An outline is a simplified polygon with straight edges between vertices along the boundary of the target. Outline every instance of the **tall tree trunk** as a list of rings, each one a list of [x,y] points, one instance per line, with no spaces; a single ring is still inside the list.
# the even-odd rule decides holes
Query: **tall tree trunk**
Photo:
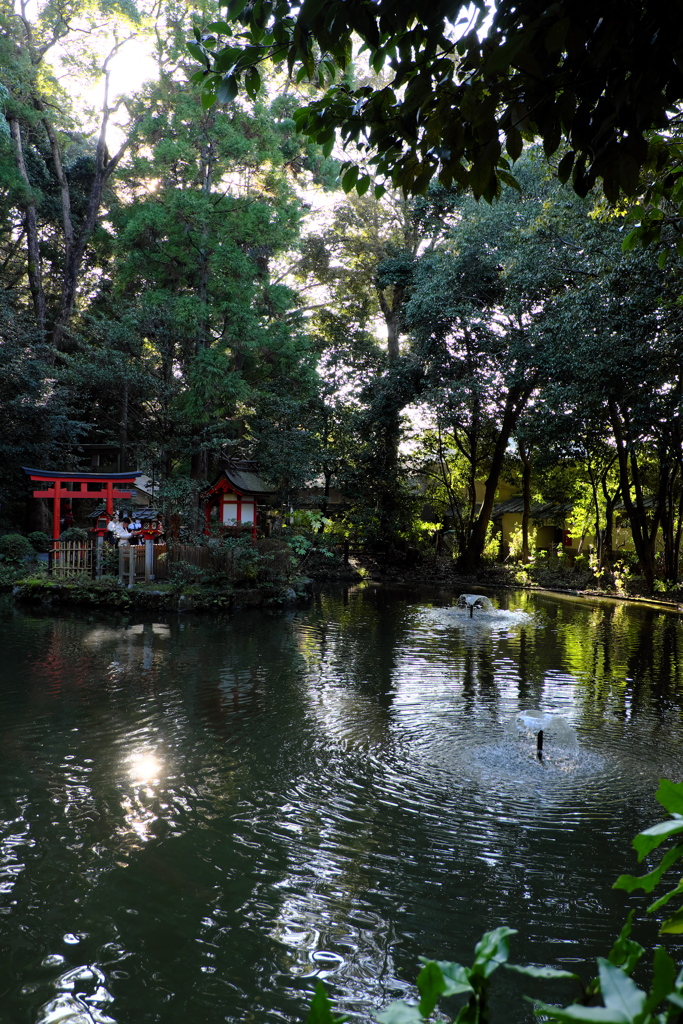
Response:
[[[198,258],[197,294],[203,310],[203,315],[201,319],[200,334],[197,340],[197,351],[208,346],[210,342],[210,328],[208,314],[209,266],[208,250],[209,226],[206,204],[202,213],[203,219]],[[202,145],[200,152],[200,172],[202,187],[202,194],[205,204],[210,203],[215,158],[212,143],[210,139]],[[215,116],[211,120],[211,126],[215,121]]]
[[[326,516],[329,506],[332,472],[329,468],[324,468],[324,490],[320,505],[320,510],[323,516]],[[318,532],[322,533],[324,530],[324,524],[321,522]]]
[[[68,195],[68,183],[62,169],[60,181],[65,242],[65,256],[59,312],[55,320],[52,336],[52,344],[58,352],[65,347],[65,338],[68,326],[74,311],[79,280],[86,249],[97,223],[105,187],[128,147],[128,139],[124,142],[116,154],[110,158],[107,148],[106,139],[109,118],[117,107],[109,108],[109,81],[110,73],[107,69],[107,63],[118,49],[118,43],[105,62],[104,83],[104,96],[98,141],[96,150],[95,173],[91,187],[86,213],[76,237],[72,226],[70,199]],[[59,163],[58,178],[61,161],[56,140],[52,158],[56,152]],[[134,128],[130,125],[129,134]]]
[[[604,537],[601,525],[598,486],[598,482],[593,467],[589,462],[587,467],[590,482],[594,508],[594,529],[596,545],[596,552],[598,572],[602,571],[603,565],[604,543]]]
[[[681,541],[683,533],[683,487],[680,488],[679,495],[677,521],[674,539],[673,560],[673,575],[672,580],[677,582],[680,562]]]
[[[535,380],[529,383],[514,385],[510,390],[506,398],[501,426],[495,445],[489,474],[485,484],[484,496],[479,514],[473,525],[466,548],[458,560],[459,567],[468,572],[478,568],[485,545],[487,531],[509,440],[520,416],[535,386]]]
[[[676,582],[678,574],[678,549],[680,542],[680,515],[677,516],[681,502],[676,500],[676,485],[679,481],[679,469],[678,464],[672,461],[671,467],[667,473],[666,496],[662,516],[662,529],[664,544],[664,555],[665,577],[668,582]]]
[[[651,524],[648,524],[637,461],[632,439],[626,436],[625,428],[629,424],[622,422],[622,413],[615,399],[610,399],[608,403],[611,423],[617,451],[621,491],[631,530],[634,545],[642,573],[645,578],[647,588],[651,593],[654,589],[655,577],[655,541],[661,513],[659,509],[655,510]],[[631,495],[632,486],[635,493],[635,502]]]
[[[604,557],[604,565],[609,571],[612,568],[614,559],[614,510],[616,505],[620,498],[621,492],[620,485],[612,496],[607,489],[606,475],[604,473],[601,480],[601,485],[605,502],[605,523],[603,549]]]
[[[385,411],[384,423],[379,433],[377,459],[379,472],[380,488],[378,505],[379,529],[384,536],[391,537],[395,532],[396,506],[396,491],[398,484],[399,447],[400,443],[400,407]],[[389,371],[398,362],[400,354],[400,334],[404,294],[402,289],[395,288],[390,303],[384,291],[378,287],[377,291],[380,307],[387,329],[387,359]]]
[[[461,541],[463,533],[462,526],[462,504],[453,489],[447,462],[440,418],[437,416],[438,457],[441,480],[448,499],[448,505],[453,522],[453,526],[458,540],[458,550],[461,550]]]
[[[191,460],[191,468],[190,475],[191,479],[201,481],[206,480],[208,475],[208,452],[205,450],[192,451]]]
[[[39,242],[37,213],[35,201],[31,198],[32,188],[25,164],[20,126],[17,118],[9,117],[10,130],[14,142],[17,167],[26,187],[27,197],[24,206],[28,256],[27,270],[36,324],[41,341],[45,340],[46,318],[46,306],[42,278],[42,265]]]
[[[60,189],[62,212],[62,221],[65,251],[65,266],[71,259],[74,242],[74,231],[71,210],[70,191],[68,181],[63,166],[59,144],[53,126],[48,117],[44,115],[42,122],[49,140],[51,153],[56,174]],[[34,105],[41,113],[45,113],[45,107],[41,99],[34,96]]]
[[[523,561],[527,562],[530,556],[529,545],[529,526],[531,502],[531,468],[530,449],[525,446],[523,442],[519,442],[519,452],[523,467],[522,481],[523,485],[522,541],[522,555]]]
[[[108,180],[123,154],[123,148],[118,155],[97,168],[91,191],[85,218],[67,258],[65,260],[59,310],[52,333],[52,343],[57,351],[64,350],[68,326],[74,311],[80,274],[87,246],[95,228],[100,210],[103,191]]]
[[[129,388],[128,383],[124,383],[121,399],[121,415],[119,427],[119,439],[121,455],[121,463],[120,467],[121,471],[128,471],[128,467],[129,408]]]

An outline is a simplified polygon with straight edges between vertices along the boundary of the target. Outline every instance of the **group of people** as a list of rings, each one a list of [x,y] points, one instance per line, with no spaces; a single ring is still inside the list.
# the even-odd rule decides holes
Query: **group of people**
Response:
[[[137,543],[141,524],[137,519],[131,519],[128,515],[121,518],[111,517],[107,528],[109,532],[109,540],[116,545],[124,544]]]
[[[163,524],[158,520],[154,520],[144,525],[136,518],[124,514],[120,517],[112,516],[107,527],[109,541],[117,546],[140,543],[148,539],[156,540],[163,536]]]

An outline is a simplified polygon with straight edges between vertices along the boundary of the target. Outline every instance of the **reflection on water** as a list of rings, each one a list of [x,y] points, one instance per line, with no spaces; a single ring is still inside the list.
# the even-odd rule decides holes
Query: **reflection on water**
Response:
[[[575,966],[606,950],[630,900],[609,888],[617,874],[634,868],[629,839],[657,816],[653,795],[659,776],[683,779],[681,619],[653,608],[529,594],[491,595],[494,608],[457,608],[455,594],[420,594],[369,587],[319,598],[310,610],[292,615],[245,614],[228,619],[122,623],[22,616],[5,608],[0,693],[0,898],[0,991],[7,1020],[32,1024],[138,1024],[142,1022],[297,1021],[313,981],[324,977],[338,1005],[357,1021],[370,1021],[372,1009],[411,991],[419,954],[467,961],[481,931],[505,923],[520,930],[512,948],[516,961]],[[493,999],[506,1023],[530,1019],[512,976],[499,980]],[[542,759],[535,737],[544,729]]]

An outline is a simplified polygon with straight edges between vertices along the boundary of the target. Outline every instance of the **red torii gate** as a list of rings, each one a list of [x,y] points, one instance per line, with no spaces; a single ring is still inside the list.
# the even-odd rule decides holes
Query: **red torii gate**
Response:
[[[126,473],[100,473],[69,471],[57,472],[21,467],[32,481],[42,483],[43,488],[32,491],[35,498],[53,498],[53,541],[58,541],[60,536],[61,499],[104,499],[107,514],[113,515],[115,498],[131,498],[132,490],[119,490],[119,486],[134,488],[137,477],[143,474],[139,470]]]

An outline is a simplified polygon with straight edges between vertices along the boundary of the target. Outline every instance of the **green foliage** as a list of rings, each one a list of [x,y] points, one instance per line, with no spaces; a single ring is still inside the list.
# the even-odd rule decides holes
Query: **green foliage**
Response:
[[[228,577],[236,581],[247,581],[254,582],[261,576],[266,576],[272,560],[272,556],[266,553],[262,554],[249,538],[234,538],[226,537],[222,542],[218,550],[230,556],[227,568]]]
[[[186,558],[168,561],[168,578],[175,590],[181,590],[185,587],[199,588],[203,591],[217,590],[231,592],[233,587],[273,583],[283,584],[288,582],[292,574],[293,567],[299,560],[293,556],[291,546],[283,541],[275,538],[261,538],[253,542],[250,535],[235,537],[225,535],[211,538],[207,547],[201,549],[201,567],[194,562],[195,556],[191,552]]]
[[[9,290],[11,275],[4,277],[5,289],[0,295],[0,513],[3,523],[10,526],[20,522],[25,515],[26,477],[21,471],[20,466],[50,466],[61,463],[66,466],[71,453],[85,426],[70,409],[61,385],[61,369],[50,365],[50,354],[47,348],[39,344],[36,330],[17,295]],[[0,245],[3,236],[0,222]]]
[[[683,834],[683,783],[677,784],[662,778],[655,798],[672,816],[669,820],[657,823],[635,837],[633,845],[638,854],[638,860],[642,861],[647,855],[669,840]],[[675,863],[683,857],[683,845],[676,843],[661,859],[658,866],[643,876],[621,875],[617,880],[614,887],[624,889],[629,893],[641,888],[649,894],[661,880],[665,872]],[[661,934],[683,934],[683,908],[679,908],[672,916],[666,919],[660,929]],[[683,882],[672,889],[648,907],[648,912],[653,912],[668,904],[670,900],[683,894]]]
[[[319,981],[316,986],[315,993],[311,1001],[308,1015],[306,1019],[306,1024],[343,1024],[350,1019],[345,1015],[338,1016],[333,1014],[332,1005],[327,996],[323,983]]]
[[[88,530],[72,526],[62,531],[60,535],[60,539],[66,541],[79,541],[83,542],[87,541],[90,535]]]
[[[424,551],[433,550],[436,536],[441,531],[441,524],[435,522],[423,520],[417,516],[410,525],[410,530],[406,532],[406,538],[409,543]]]
[[[179,516],[186,533],[193,537],[201,532],[202,526],[199,513],[199,495],[203,482],[190,479],[185,476],[176,475],[165,479],[160,486],[156,499],[165,516],[166,524],[170,522],[171,517]]]
[[[634,577],[633,567],[629,565],[627,561],[620,559],[614,564],[613,574],[614,584],[618,593],[625,595],[629,593]]]
[[[14,587],[17,583],[22,582],[27,578],[27,569],[25,564],[21,563],[0,560],[0,589],[8,589]],[[43,571],[40,568],[32,567],[31,572],[32,576]]]
[[[331,539],[323,531],[332,526],[332,521],[319,512],[312,510],[299,510],[294,515],[292,525],[283,525],[283,535],[285,542],[293,553],[292,566],[300,570],[306,558],[314,553],[327,557],[332,557],[332,552],[328,546]]]
[[[50,539],[46,533],[42,531],[34,531],[28,534],[28,539],[35,552],[40,553],[44,553],[50,551]]]
[[[417,461],[442,475],[430,484],[436,515],[455,530],[457,554],[475,561],[498,554],[475,483],[495,478],[524,432],[538,437],[537,451],[575,476],[573,530],[597,534],[598,579],[611,582],[610,526],[617,501],[625,502],[637,542],[648,585],[662,593],[676,586],[680,549],[681,392],[680,264],[672,228],[683,193],[682,149],[673,124],[644,136],[646,121],[661,99],[661,77],[673,68],[669,49],[642,91],[637,84],[651,63],[624,46],[660,16],[649,2],[625,13],[606,0],[590,11],[561,3],[527,18],[530,4],[499,3],[487,42],[475,28],[486,5],[476,4],[472,24],[458,43],[444,19],[458,20],[459,4],[424,10],[413,2],[230,3],[224,20],[214,2],[204,6],[207,30],[184,8],[165,13],[154,32],[160,79],[123,100],[130,119],[121,154],[97,145],[90,114],[65,92],[45,57],[59,43],[69,78],[101,85],[105,70],[92,42],[128,23],[143,35],[152,28],[136,4],[69,1],[32,8],[29,34],[18,17],[6,19],[0,45],[3,80],[0,90],[0,506],[5,527],[23,522],[27,486],[20,465],[70,467],[79,459],[78,441],[120,445],[121,460],[164,482],[163,511],[181,516],[185,538],[202,535],[197,489],[212,476],[223,447],[238,444],[271,477],[284,504],[292,504],[300,487],[321,480],[321,511],[333,486],[343,491],[348,532],[382,547],[408,536],[422,504],[409,479],[405,412],[416,409],[429,423]],[[617,66],[634,72],[613,92],[583,98],[608,135],[596,161],[588,128],[577,137],[567,86],[572,71],[599,72]],[[336,171],[331,156],[337,125],[343,142],[360,145],[363,166],[345,161],[340,174],[348,198],[317,224],[314,211],[302,233],[309,185],[329,186]],[[602,176],[609,194],[632,190],[640,167],[643,202],[630,211],[640,226],[626,238],[603,204],[591,220],[577,195]],[[636,250],[637,237],[667,246],[667,261]],[[182,80],[199,63],[205,101]],[[325,92],[299,111],[306,78]],[[320,540],[303,533],[295,557],[319,550]],[[369,188],[373,171],[401,186]],[[300,87],[283,90],[284,62]],[[656,536],[664,537],[664,565],[656,560]],[[496,201],[489,207],[472,201],[468,191]],[[679,37],[679,18],[668,35],[667,48]],[[639,90],[638,108],[629,107],[629,91]],[[425,438],[440,432],[441,453]],[[183,40],[196,24],[189,55]]]
[[[498,967],[507,961],[509,954],[509,938],[517,932],[504,926],[485,934],[475,947],[475,955],[471,968],[453,962],[428,960],[421,957],[423,967],[416,981],[421,998],[417,1006],[401,1001],[394,1002],[375,1018],[382,1024],[416,1024],[431,1017],[440,997],[466,995],[469,999],[456,1018],[457,1024],[483,1024],[488,1020],[487,1001],[490,977]]]
[[[33,555],[34,549],[29,539],[20,534],[15,533],[13,534],[6,534],[0,537],[0,557],[3,561],[12,565],[20,564],[27,558]]]
[[[169,463],[193,459],[192,476],[208,477],[210,460],[238,435],[255,451],[263,470],[270,472],[278,454],[268,437],[301,428],[301,406],[314,390],[312,359],[296,310],[296,298],[292,289],[271,275],[271,268],[296,242],[302,216],[281,148],[290,135],[280,104],[271,111],[264,103],[246,104],[221,115],[203,109],[195,92],[167,79],[149,88],[136,106],[136,127],[131,139],[131,162],[121,182],[131,199],[116,209],[115,286],[131,326],[131,340],[142,335],[145,344],[136,356],[147,375],[144,390],[137,386],[135,408],[144,403],[144,443],[154,461]],[[110,336],[122,314],[119,307],[106,310]],[[148,393],[161,399],[151,404],[157,412],[150,425]]]
[[[185,560],[179,560],[170,564],[168,568],[168,577],[174,588],[181,590],[185,587],[199,585],[205,577],[205,572],[199,567]]]
[[[102,551],[102,571],[104,576],[114,576],[118,577],[119,571],[119,552],[116,546],[105,541]]]
[[[670,135],[649,133],[665,124],[683,95],[683,82],[674,57],[681,40],[680,23],[672,9],[650,2],[625,8],[614,0],[604,0],[596,7],[562,0],[548,8],[502,0],[486,29],[487,5],[442,4],[428,9],[415,0],[398,3],[338,0],[301,6],[289,0],[268,4],[248,4],[235,0],[227,5],[226,17],[187,45],[199,67],[193,79],[202,86],[206,103],[233,101],[241,87],[249,94],[259,85],[254,72],[267,58],[286,63],[290,76],[314,83],[324,95],[295,114],[297,128],[331,152],[337,131],[345,143],[368,153],[376,172],[408,191],[423,192],[435,176],[448,187],[454,184],[492,201],[503,184],[515,186],[510,164],[518,159],[526,142],[538,136],[548,158],[567,142],[557,173],[583,196],[599,176],[611,201],[622,191],[631,196],[637,189],[640,169],[671,145]],[[378,78],[353,83],[353,38],[359,38],[366,61]],[[343,188],[366,192],[372,180],[349,162],[343,165]],[[641,45],[643,38],[651,41],[646,55]],[[337,82],[336,69],[347,73]]]
[[[511,561],[518,561],[522,558],[523,540],[523,535],[522,526],[518,525],[511,533],[509,539],[509,557]],[[535,551],[537,531],[533,529],[529,531],[529,554],[533,557]]]

